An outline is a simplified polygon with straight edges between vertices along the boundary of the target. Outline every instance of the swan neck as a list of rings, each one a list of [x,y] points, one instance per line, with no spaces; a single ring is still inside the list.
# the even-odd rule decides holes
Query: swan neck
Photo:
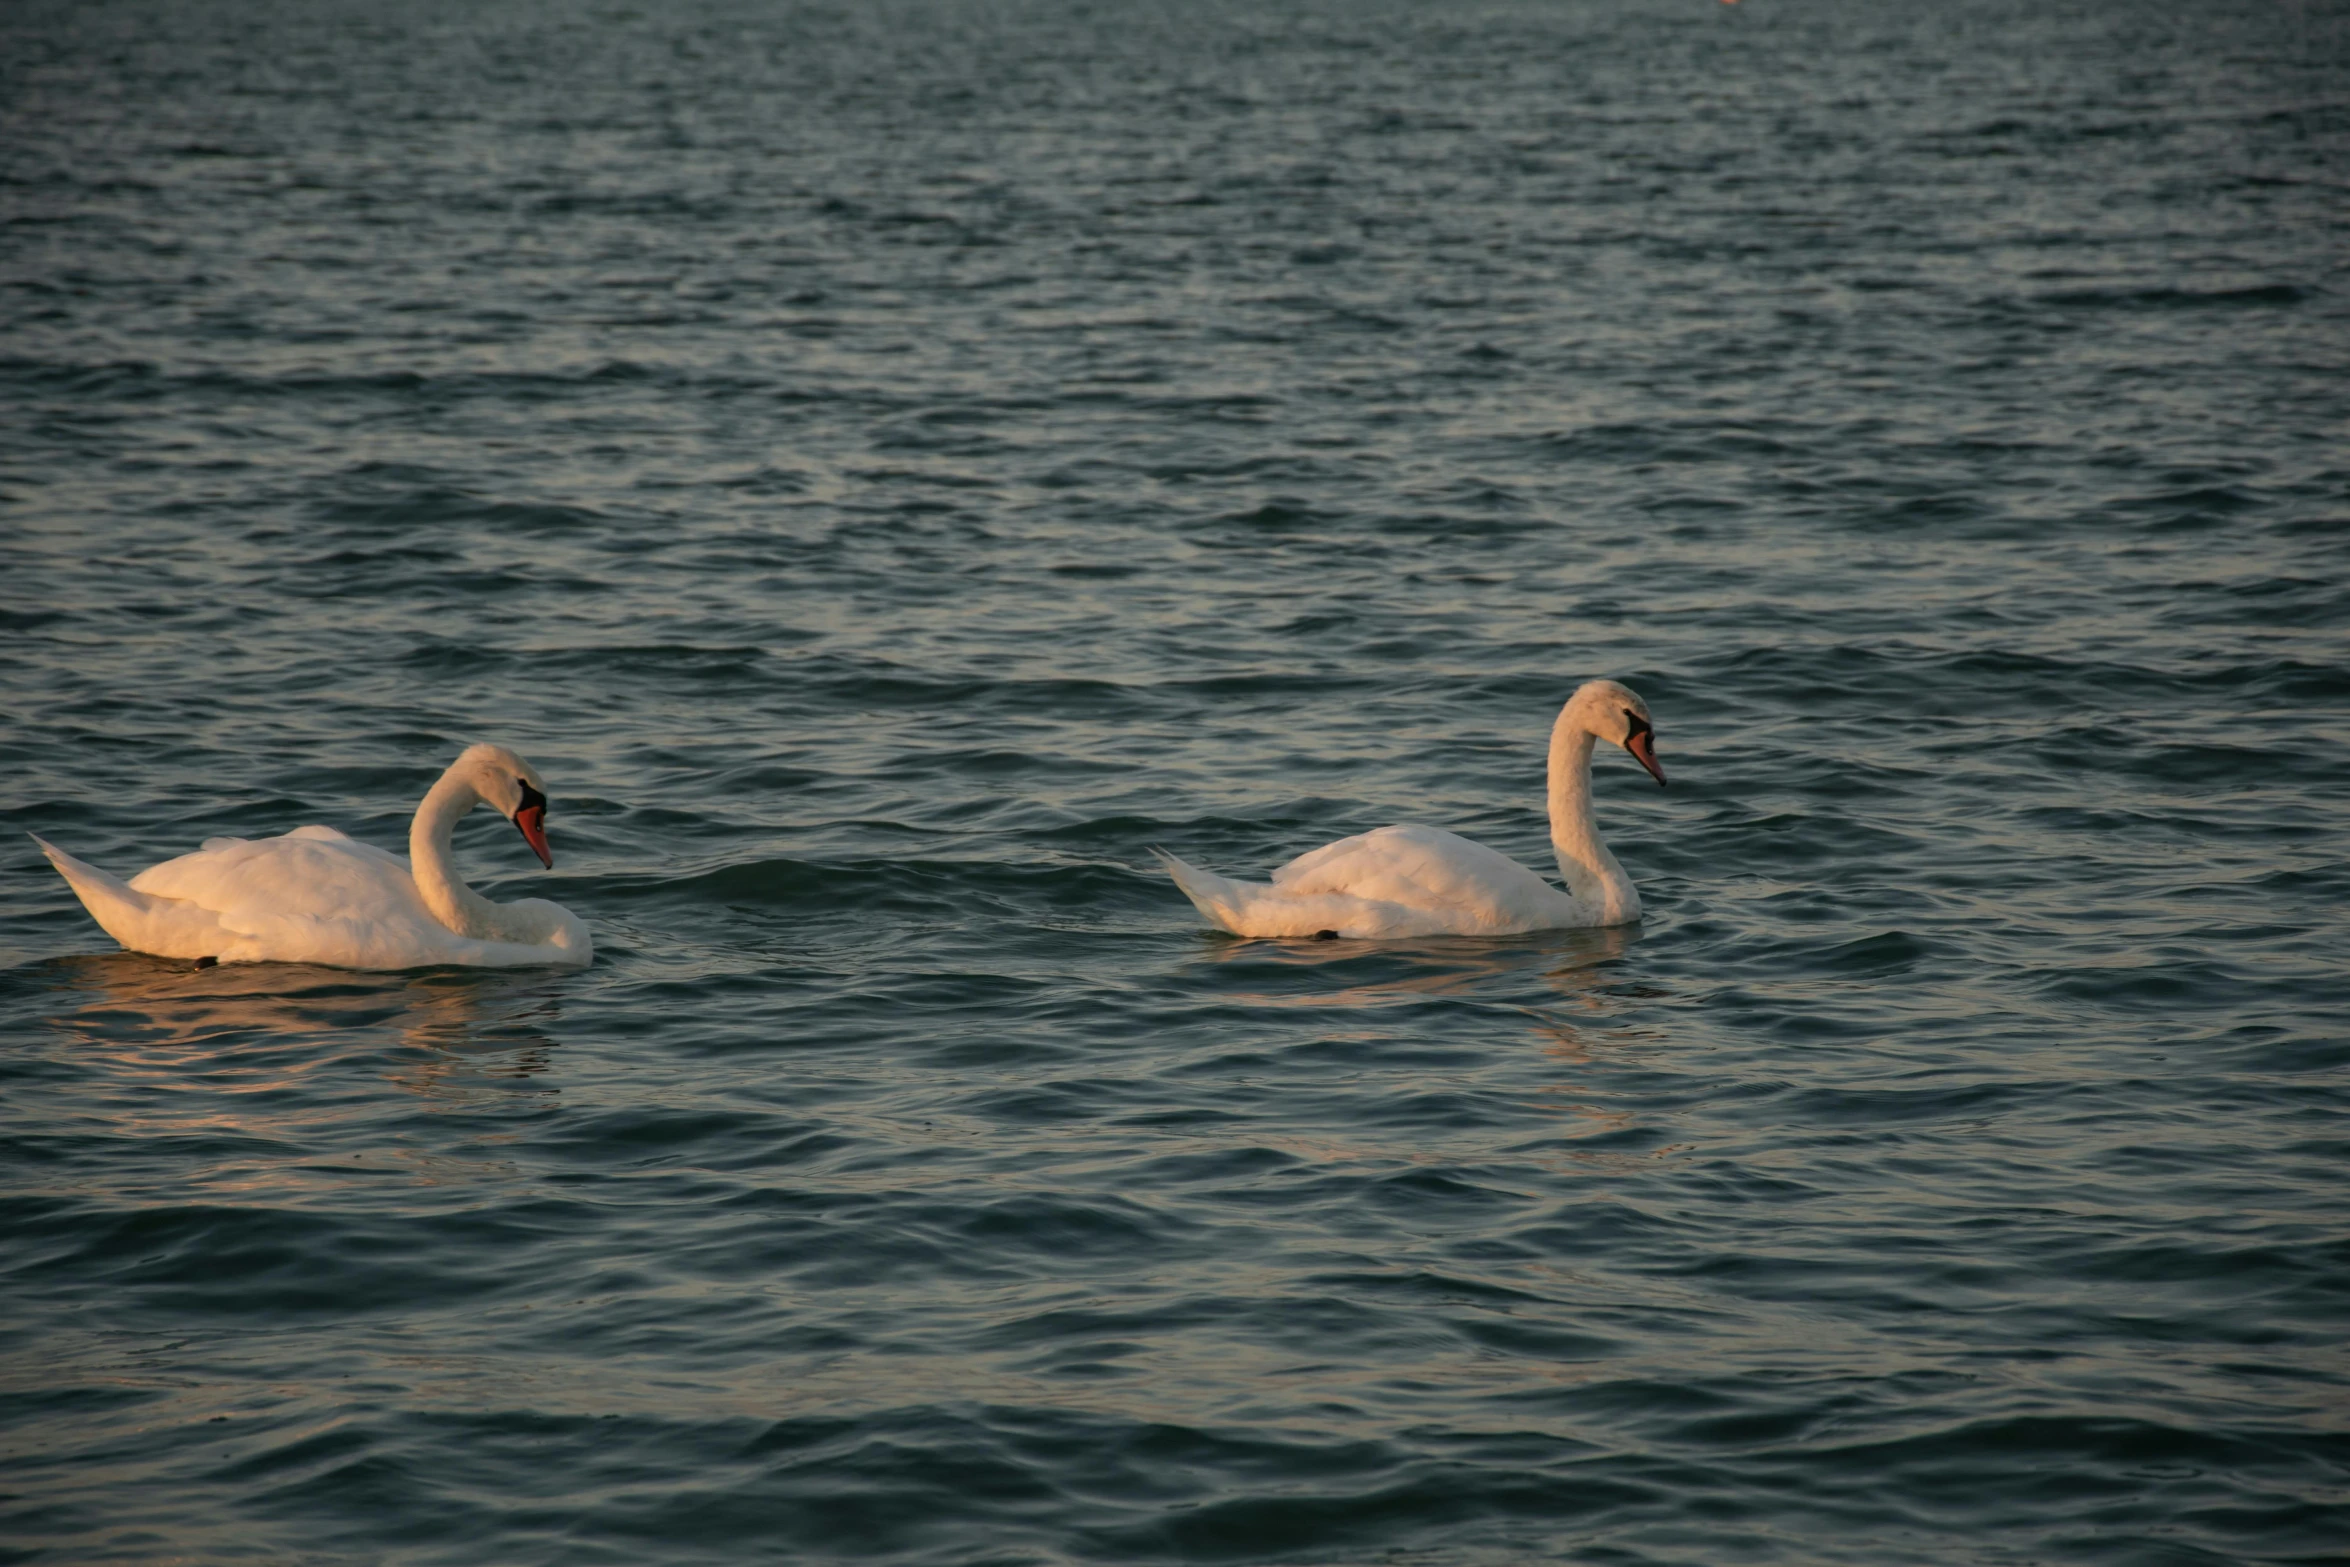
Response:
[[[419,805],[412,824],[410,838],[411,871],[419,893],[434,917],[457,935],[479,939],[500,939],[498,906],[470,890],[456,869],[450,852],[454,824],[483,801],[471,784],[453,768],[438,780]]]
[[[1549,805],[1552,839],[1562,879],[1575,899],[1598,908],[1605,923],[1620,923],[1639,917],[1639,898],[1629,878],[1597,832],[1592,816],[1589,776],[1595,735],[1563,710],[1553,730],[1548,765]]]

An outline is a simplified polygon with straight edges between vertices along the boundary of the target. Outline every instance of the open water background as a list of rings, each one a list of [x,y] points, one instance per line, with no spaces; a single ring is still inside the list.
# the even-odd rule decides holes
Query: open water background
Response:
[[[2350,1556],[2350,8],[2340,3],[1214,3],[83,4],[0,12],[0,705],[0,1562],[2311,1563]],[[476,738],[516,745],[552,783],[553,876],[488,814],[459,833],[480,885],[580,911],[601,949],[584,974],[204,970],[112,952],[21,830],[126,873],[213,836],[329,822],[394,847],[424,786]],[[1391,819],[1447,824],[1543,866],[1542,744],[1559,701],[1601,672],[1649,698],[1673,788],[1602,755],[1598,812],[1650,910],[1634,930],[1417,945],[1235,943],[1205,935],[1147,847],[1238,873]]]

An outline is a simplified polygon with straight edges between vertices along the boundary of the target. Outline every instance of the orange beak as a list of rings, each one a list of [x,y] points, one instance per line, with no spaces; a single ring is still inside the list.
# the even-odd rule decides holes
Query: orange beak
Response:
[[[1655,755],[1653,731],[1644,727],[1627,738],[1625,747],[1657,781],[1661,787],[1666,786],[1667,779]]]
[[[522,806],[512,819],[544,866],[551,869],[553,863],[544,828],[545,804],[539,803]]]

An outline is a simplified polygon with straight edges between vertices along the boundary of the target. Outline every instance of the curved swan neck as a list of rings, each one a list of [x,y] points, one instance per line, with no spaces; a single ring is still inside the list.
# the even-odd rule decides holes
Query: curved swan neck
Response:
[[[1607,923],[1618,923],[1639,917],[1639,895],[1624,870],[1601,839],[1591,818],[1590,769],[1595,735],[1578,720],[1571,704],[1554,724],[1548,759],[1548,786],[1551,833],[1561,876],[1574,898],[1599,907]]]
[[[449,851],[454,824],[483,801],[471,782],[454,766],[440,778],[419,805],[410,830],[410,856],[412,875],[419,892],[433,916],[457,935],[481,939],[500,939],[502,935],[499,906],[471,891],[455,868]]]

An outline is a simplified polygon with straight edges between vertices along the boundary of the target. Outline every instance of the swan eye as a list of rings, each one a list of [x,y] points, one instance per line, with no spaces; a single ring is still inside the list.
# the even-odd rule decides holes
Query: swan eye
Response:
[[[525,781],[517,779],[516,783],[520,797],[517,813],[535,808],[544,814],[547,804],[546,797],[538,790]]]
[[[1633,738],[1651,729],[1650,722],[1628,709],[1623,711],[1627,729],[1627,739]]]

